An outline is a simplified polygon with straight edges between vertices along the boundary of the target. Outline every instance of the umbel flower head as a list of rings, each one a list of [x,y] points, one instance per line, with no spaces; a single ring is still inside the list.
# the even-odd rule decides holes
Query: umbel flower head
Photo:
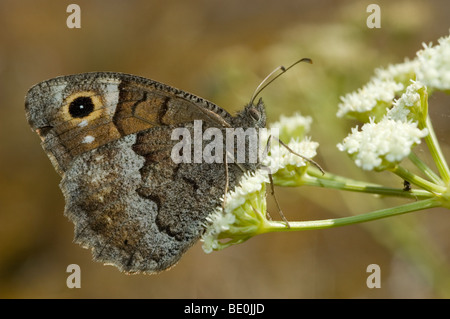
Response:
[[[426,116],[427,111],[426,107],[422,107],[422,102],[427,93],[426,87],[418,81],[411,80],[411,84],[407,87],[405,91],[402,95],[398,100],[394,100],[392,108],[387,111],[386,117],[391,119],[405,122],[409,121],[413,121],[417,122]]]
[[[270,222],[267,218],[266,195],[266,184],[270,182],[269,174],[272,174],[274,183],[281,185],[290,180],[299,181],[305,173],[310,163],[301,157],[294,154],[281,144],[275,142],[270,144],[268,155],[263,159],[261,168],[254,172],[245,174],[236,188],[223,196],[224,206],[219,206],[206,218],[205,231],[202,237],[204,251],[208,253],[214,250],[221,250],[231,245],[241,243],[254,236],[265,232]],[[311,119],[303,118],[298,114],[291,118],[283,117],[275,125],[281,132],[301,132],[301,136],[309,130]],[[315,155],[318,144],[306,138],[300,141],[298,137],[290,140],[287,147],[303,156],[310,158]],[[268,136],[264,139],[267,141]]]
[[[412,148],[420,142],[422,138],[428,135],[426,127],[428,108],[428,90],[450,90],[450,36],[439,39],[437,46],[424,45],[424,49],[418,52],[414,60],[395,65],[391,65],[385,69],[377,69],[374,76],[369,83],[359,90],[342,97],[337,116],[341,117],[345,116],[358,119],[365,123],[361,128],[353,128],[351,133],[337,146],[339,150],[347,152],[354,161],[356,165],[366,170],[381,170],[393,168],[410,154]],[[401,97],[395,100],[395,96]]]
[[[416,145],[420,144],[422,138],[428,135],[428,131],[426,128],[422,129],[418,128],[419,120],[423,119],[426,115],[426,106],[422,102],[427,95],[425,87],[419,81],[411,81],[411,83],[399,99],[393,101],[393,106],[381,120],[377,123],[373,117],[359,129],[358,127],[353,128],[350,134],[340,143],[337,146],[339,150],[347,152],[354,161],[357,166],[365,170],[375,170],[379,171],[395,167],[399,163],[410,154],[412,148]]]
[[[446,90],[450,90],[450,36],[443,37],[438,40],[438,45],[433,47],[431,43],[427,45],[423,44],[424,49],[418,52],[417,53],[417,59],[419,62],[415,71],[416,71],[417,79],[426,85],[429,89]]]
[[[203,250],[207,253],[225,248],[231,245],[240,243],[259,233],[264,227],[266,220],[266,205],[265,186],[269,181],[268,175],[256,171],[255,173],[245,174],[242,178],[239,186],[225,195],[225,207],[219,206],[207,217],[205,227],[206,229],[202,237],[203,245]]]
[[[279,121],[270,125],[271,131],[277,131],[279,135],[279,139],[284,142],[288,142],[289,149],[279,143],[278,140],[269,136],[260,136],[261,146],[263,148],[269,146],[268,154],[262,160],[262,165],[264,169],[273,175],[274,183],[283,187],[283,179],[293,180],[295,176],[301,177],[308,167],[307,162],[300,156],[295,154],[299,154],[307,158],[313,158],[316,154],[316,150],[319,144],[311,141],[309,137],[304,136],[309,132],[312,121],[311,117],[305,117],[296,112],[292,117],[281,116]]]
[[[378,119],[383,117],[387,109],[392,103],[392,101],[396,95],[404,89],[403,83],[398,83],[391,78],[386,79],[372,78],[372,80],[356,92],[350,93],[341,98],[341,102],[338,106],[337,116],[341,117],[345,116],[357,119],[365,123],[370,117],[374,117]]]
[[[311,125],[313,119],[309,116],[303,116],[297,112],[288,117],[283,115],[280,116],[280,120],[271,124],[270,127],[278,129],[279,139],[287,143],[292,139],[303,139],[305,135],[309,132]],[[263,139],[263,143],[268,141]]]
[[[355,162],[355,164],[365,170],[375,170],[379,171],[393,167],[410,154],[412,147],[420,143],[421,139],[427,135],[427,129],[421,130],[417,128],[417,123],[410,121],[406,122],[399,120],[394,120],[386,117],[376,124],[373,119],[368,123],[364,124],[360,130],[353,128],[351,134],[344,139],[344,141],[337,146],[339,150],[346,151]]]
[[[412,60],[406,60],[402,63],[388,66],[387,68],[380,68],[375,71],[375,75],[371,78],[369,82],[360,89],[341,97],[341,102],[338,106],[337,116],[354,118],[367,123],[371,117],[377,122],[381,120],[393,103],[395,97],[404,93],[407,87],[411,84],[411,80],[417,81],[426,86],[429,91],[438,90],[450,90],[450,36],[439,38],[437,46],[423,44],[424,49],[417,52],[416,58]]]

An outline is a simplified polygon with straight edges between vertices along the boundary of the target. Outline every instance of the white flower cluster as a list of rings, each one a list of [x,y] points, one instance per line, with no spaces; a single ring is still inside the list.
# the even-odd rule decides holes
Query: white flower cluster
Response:
[[[220,248],[222,245],[219,238],[221,233],[230,231],[232,227],[239,227],[235,222],[239,223],[245,213],[245,208],[240,210],[238,209],[248,201],[256,201],[260,200],[264,201],[264,205],[255,205],[259,207],[251,207],[255,209],[259,209],[265,206],[265,194],[260,195],[264,184],[269,183],[268,175],[258,171],[258,172],[245,174],[241,179],[240,184],[234,190],[230,191],[225,195],[226,197],[225,207],[219,206],[207,217],[205,225],[206,230],[202,236],[203,245],[202,247],[205,252],[209,253]]]
[[[410,79],[414,77],[415,71],[417,68],[419,63],[417,59],[410,60],[406,58],[403,63],[393,64],[388,65],[388,67],[384,68],[377,68],[375,71],[375,77],[382,80],[388,80],[392,79],[400,83],[408,83]]]
[[[338,106],[337,116],[342,117],[347,114],[369,112],[380,102],[384,102],[386,106],[391,103],[396,94],[404,89],[403,84],[397,82],[392,79],[386,79],[372,78],[372,80],[356,92],[353,92],[341,97],[341,102]]]
[[[294,139],[288,144],[287,144],[290,150],[284,146],[277,143],[276,144],[272,143],[270,150],[270,155],[265,157],[262,161],[262,165],[266,167],[271,174],[275,174],[279,171],[289,166],[300,167],[306,167],[308,162],[303,158],[293,153],[294,152],[303,156],[307,158],[313,158],[317,154],[316,151],[319,145],[319,143],[311,141],[308,137],[300,141],[298,139]]]
[[[438,40],[438,45],[433,47],[431,43],[428,45],[424,44],[424,49],[418,52],[417,51],[418,66],[416,70],[417,78],[429,88],[431,89],[446,90],[450,90],[450,36],[443,37]]]
[[[311,142],[309,138],[305,138],[305,134],[309,132],[311,125],[313,119],[309,116],[303,116],[296,112],[294,115],[289,117],[281,115],[280,120],[271,124],[270,127],[272,131],[277,131],[279,135],[280,140],[288,145],[289,149],[279,143],[276,139],[272,139],[269,144],[270,146],[269,156],[264,157],[261,164],[273,174],[288,166],[303,167],[307,167],[307,161],[303,158],[293,153],[294,152],[306,158],[313,158],[316,154],[316,150],[319,144],[315,142]],[[266,137],[261,137],[260,140],[264,143],[263,148],[267,142],[268,136]]]
[[[356,165],[366,170],[382,170],[391,167],[402,160],[410,154],[411,148],[415,145],[420,144],[422,138],[428,134],[426,129],[420,130],[415,122],[406,122],[399,120],[394,120],[386,117],[376,124],[373,120],[363,125],[360,131],[356,128],[352,128],[352,133],[344,139],[343,143],[337,144],[338,150],[345,151],[354,159]]]
[[[416,80],[426,85],[428,89],[450,90],[450,36],[438,39],[438,45],[433,47],[431,44],[425,45],[423,50],[417,52],[417,57],[412,60],[405,60],[403,63],[391,65],[384,69],[380,68],[375,71],[375,76],[361,89],[341,97],[341,102],[338,106],[337,116],[342,117],[346,115],[358,118],[358,114],[370,113],[371,112],[376,113],[375,108],[379,104],[386,109],[392,105],[393,100],[396,95],[403,93],[404,89],[410,82],[410,80]],[[368,116],[374,116],[378,114],[371,114]]]
[[[233,190],[229,191],[226,196],[226,201],[225,212],[229,213],[233,211],[237,208],[243,205],[247,199],[248,195],[261,191],[263,183],[269,183],[268,175],[258,171],[254,173],[247,173],[242,177],[238,187]],[[223,210],[221,206],[219,210]]]
[[[411,81],[412,84],[407,87],[405,91],[402,95],[398,100],[394,100],[392,108],[388,110],[386,116],[391,119],[395,120],[404,121],[402,122],[408,121],[408,116],[411,112],[411,108],[415,106],[419,106],[420,102],[420,95],[418,91],[425,88],[423,84],[417,81]]]
[[[295,113],[294,115],[288,117],[283,115],[280,116],[280,120],[271,124],[270,127],[279,129],[279,138],[288,144],[291,138],[303,138],[304,134],[308,133],[310,130],[312,119],[310,116],[303,116],[299,113]],[[285,139],[289,136],[289,140]]]
[[[236,218],[234,214],[230,213],[223,213],[217,209],[207,217],[205,225],[206,229],[201,238],[202,243],[203,241],[202,248],[205,253],[211,253],[212,251],[220,249],[219,234],[230,229],[231,225],[235,222]]]
[[[346,137],[343,142],[337,145],[339,150],[347,152],[353,159],[358,167],[368,170],[382,170],[394,166],[410,154],[412,147],[420,143],[420,139],[428,134],[427,129],[420,129],[417,124],[427,117],[427,105],[423,101],[427,95],[427,89],[450,90],[450,36],[439,39],[437,46],[424,45],[424,49],[418,52],[416,57],[413,61],[405,60],[402,64],[391,65],[384,69],[376,69],[374,78],[360,90],[343,96],[336,116],[341,117],[345,115],[357,118],[366,122],[369,117],[369,123],[365,123],[360,130],[353,128],[351,134]],[[401,94],[400,98],[395,101],[395,96]]]

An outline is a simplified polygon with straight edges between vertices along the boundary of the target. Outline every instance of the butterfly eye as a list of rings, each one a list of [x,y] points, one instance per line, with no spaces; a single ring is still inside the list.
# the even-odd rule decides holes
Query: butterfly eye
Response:
[[[81,96],[75,99],[70,103],[69,107],[69,111],[70,115],[74,118],[82,118],[88,116],[94,109],[94,104],[91,97]]]
[[[260,117],[260,112],[255,108],[250,108],[249,111],[250,116],[256,121],[259,121]]]

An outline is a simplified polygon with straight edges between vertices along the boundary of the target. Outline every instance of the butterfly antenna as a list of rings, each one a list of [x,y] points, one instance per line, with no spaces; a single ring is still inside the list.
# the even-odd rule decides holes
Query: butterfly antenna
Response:
[[[268,75],[261,82],[255,90],[250,101],[250,105],[253,105],[253,103],[256,98],[265,88],[279,77],[290,69],[294,66],[301,62],[306,62],[312,64],[312,60],[308,58],[302,58],[291,65],[287,68],[283,67],[285,66],[280,66],[276,68]],[[269,81],[268,80],[272,75],[279,71],[280,70],[282,71],[281,72]]]

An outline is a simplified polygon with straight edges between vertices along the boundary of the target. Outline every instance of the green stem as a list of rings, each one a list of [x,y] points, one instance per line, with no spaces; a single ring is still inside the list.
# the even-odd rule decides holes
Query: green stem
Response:
[[[302,178],[302,184],[304,185],[328,188],[332,188],[346,191],[359,192],[388,196],[407,197],[405,198],[423,199],[433,197],[435,196],[433,194],[425,190],[419,190],[417,189],[409,191],[404,191],[403,189],[386,187],[374,184],[370,184],[352,180],[348,179],[344,180],[343,178],[338,179],[330,178],[326,178],[327,174],[322,177],[315,177],[305,174]]]
[[[428,191],[421,189],[416,189],[409,191],[404,191],[403,189],[397,188],[385,187],[377,184],[358,181],[326,172],[324,175],[318,170],[312,167],[309,167],[307,173],[296,179],[284,179],[281,181],[277,181],[275,174],[274,179],[275,185],[286,187],[297,187],[303,185],[336,189],[346,191],[358,192],[389,196],[403,197],[416,199],[424,199],[434,197],[434,194]]]
[[[433,198],[428,199],[393,207],[359,215],[332,219],[305,221],[299,221],[289,222],[289,229],[283,221],[267,221],[258,233],[278,232],[295,231],[330,228],[344,226],[371,221],[403,214],[420,210],[441,206],[441,202]]]
[[[427,144],[434,161],[441,176],[446,186],[450,184],[450,173],[449,168],[441,150],[430,119],[427,115],[426,122],[426,126],[428,130],[428,135],[424,138]]]
[[[413,164],[417,167],[431,180],[435,183],[444,186],[444,184],[441,178],[425,163],[415,154],[412,151],[409,156],[409,158]]]
[[[430,192],[435,193],[442,193],[446,191],[446,188],[428,181],[412,173],[406,169],[401,166],[398,165],[394,168],[390,170],[405,180],[406,180]]]

